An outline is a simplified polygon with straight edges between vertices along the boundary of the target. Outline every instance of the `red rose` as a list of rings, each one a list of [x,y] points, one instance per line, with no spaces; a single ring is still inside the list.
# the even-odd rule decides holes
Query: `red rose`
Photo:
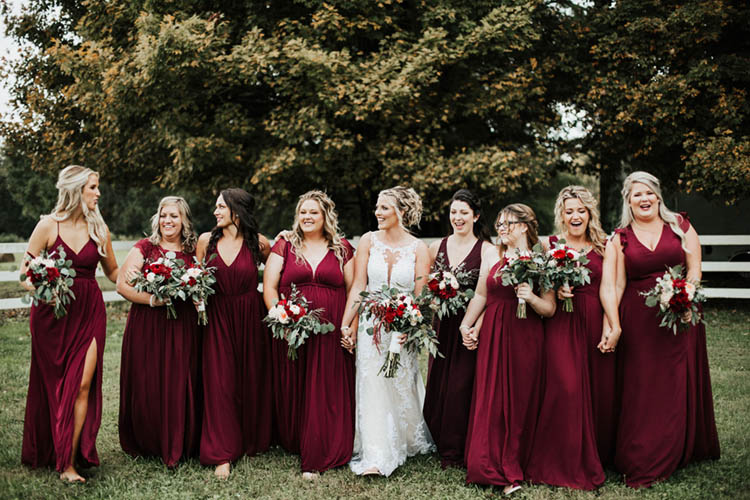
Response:
[[[60,276],[60,273],[58,269],[54,267],[47,267],[46,269],[47,273],[47,277],[49,282],[52,282]]]
[[[556,249],[553,253],[553,257],[557,260],[561,260],[565,258],[566,257],[566,253],[564,249]]]

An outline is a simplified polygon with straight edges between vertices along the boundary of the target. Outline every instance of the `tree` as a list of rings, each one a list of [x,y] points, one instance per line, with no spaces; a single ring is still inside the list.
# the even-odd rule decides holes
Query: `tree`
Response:
[[[542,186],[559,160],[558,144],[549,137],[561,118],[554,103],[571,97],[576,69],[569,46],[575,35],[569,28],[569,13],[558,5],[535,0],[483,1],[429,0],[357,0],[256,2],[138,1],[110,2],[92,0],[38,3],[10,23],[15,36],[41,49],[12,68],[19,77],[14,91],[24,122],[3,124],[10,152],[29,159],[33,169],[44,170],[75,162],[94,166],[112,180],[152,182],[175,188],[187,187],[208,193],[231,184],[245,186],[262,195],[267,204],[285,205],[311,186],[325,188],[334,198],[357,207],[362,228],[372,224],[370,214],[377,190],[396,184],[409,184],[425,195],[427,213],[437,214],[455,189],[469,186],[491,200]],[[54,7],[62,10],[61,22],[49,17]]]

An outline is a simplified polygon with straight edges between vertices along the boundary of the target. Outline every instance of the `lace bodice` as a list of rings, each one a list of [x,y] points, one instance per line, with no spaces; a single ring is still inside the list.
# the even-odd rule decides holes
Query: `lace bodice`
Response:
[[[408,245],[400,247],[390,247],[379,239],[376,233],[371,233],[372,239],[367,269],[368,283],[368,290],[376,290],[387,284],[400,290],[410,292],[414,291],[415,281],[415,271],[417,240]]]

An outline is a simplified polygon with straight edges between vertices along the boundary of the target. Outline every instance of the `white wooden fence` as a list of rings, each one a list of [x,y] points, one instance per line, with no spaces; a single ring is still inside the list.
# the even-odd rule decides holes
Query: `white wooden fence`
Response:
[[[705,235],[700,237],[701,245],[750,247],[750,235]],[[750,262],[704,261],[702,263],[702,273],[726,272],[737,273],[750,273]],[[706,295],[710,298],[750,299],[750,282],[747,288],[724,288],[706,287]],[[27,243],[0,243],[0,254],[8,253],[21,254],[26,251]],[[28,308],[30,304],[24,304],[18,296],[17,298],[0,299],[0,310],[20,308]],[[0,282],[19,282],[19,271],[0,271]],[[113,250],[128,250],[134,245],[136,241],[113,241]],[[105,302],[121,301],[126,300],[115,291],[103,292]],[[97,276],[105,276],[99,267],[97,271]],[[424,238],[428,245],[435,238]],[[358,238],[352,238],[352,243],[356,245]],[[19,294],[23,293],[19,284]]]

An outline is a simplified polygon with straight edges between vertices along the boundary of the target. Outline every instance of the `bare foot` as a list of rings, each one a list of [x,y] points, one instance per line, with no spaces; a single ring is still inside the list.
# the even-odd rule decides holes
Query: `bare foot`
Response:
[[[315,472],[302,472],[302,477],[304,480],[313,481],[317,480],[319,477],[319,473]]]
[[[63,471],[60,475],[60,479],[69,483],[85,483],[86,481],[76,470],[73,466],[69,466],[68,468]]]
[[[230,463],[224,463],[217,466],[214,473],[218,479],[225,480],[229,478],[230,472]]]
[[[522,488],[522,486],[517,484],[510,484],[512,485],[508,485],[503,489],[503,493],[507,496],[508,496]]]
[[[382,476],[382,474],[378,468],[376,467],[371,467],[363,472],[362,475],[365,476]]]

